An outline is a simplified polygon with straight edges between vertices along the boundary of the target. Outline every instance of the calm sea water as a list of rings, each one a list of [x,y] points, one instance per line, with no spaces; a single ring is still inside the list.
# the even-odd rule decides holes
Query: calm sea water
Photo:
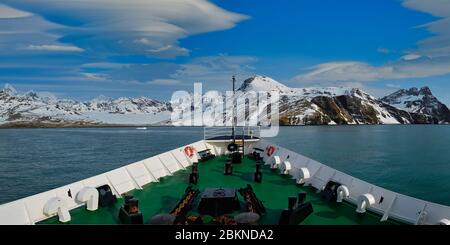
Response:
[[[395,126],[335,126],[313,127],[282,127],[278,137],[269,140],[359,178],[386,188],[402,193],[435,202],[450,205],[450,130],[449,126],[422,125]],[[0,204],[54,188],[122,166],[200,139],[204,136],[201,128],[154,127],[147,130],[137,130],[133,128],[84,129],[0,129]]]

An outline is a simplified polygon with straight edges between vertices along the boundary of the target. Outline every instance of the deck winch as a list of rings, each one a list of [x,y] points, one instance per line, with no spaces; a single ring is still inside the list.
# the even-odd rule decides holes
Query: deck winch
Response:
[[[232,188],[207,188],[203,193],[198,208],[199,213],[203,215],[210,215],[214,217],[220,216],[225,214],[229,214],[240,209],[239,201],[236,194],[236,190]]]

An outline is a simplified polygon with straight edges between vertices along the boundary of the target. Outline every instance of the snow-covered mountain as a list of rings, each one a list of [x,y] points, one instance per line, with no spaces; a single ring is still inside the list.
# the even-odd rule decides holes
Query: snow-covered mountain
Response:
[[[446,123],[450,122],[448,119],[437,121],[433,121],[431,115],[426,111],[411,111],[396,107],[378,99],[361,90],[356,88],[334,87],[299,88],[290,88],[278,82],[271,78],[263,76],[255,76],[244,81],[242,85],[237,91],[235,96],[230,98],[225,98],[225,95],[216,92],[203,95],[203,106],[202,110],[207,119],[208,124],[226,123],[230,126],[232,118],[231,115],[224,115],[221,109],[231,110],[233,100],[238,100],[241,98],[247,98],[249,93],[254,92],[271,91],[275,91],[280,94],[279,115],[281,125],[313,125],[356,124],[411,124],[434,123]],[[261,118],[264,110],[256,111],[257,106],[255,101],[250,101],[247,105],[242,103],[237,105],[237,121],[242,122],[257,117]],[[193,105],[194,108],[201,109],[200,99],[198,103]],[[259,108],[266,108],[268,104],[262,104]],[[181,124],[186,123],[182,120],[176,121]],[[245,106],[254,110],[246,110]]]
[[[356,124],[438,124],[445,124],[450,123],[450,110],[435,98],[427,87],[420,89],[415,88],[398,91],[381,99],[377,99],[360,89],[335,87],[299,88],[290,88],[268,77],[262,76],[255,76],[244,81],[234,96],[228,97],[224,94],[216,91],[211,91],[199,96],[200,100],[193,103],[189,100],[181,100],[166,102],[162,102],[143,97],[137,98],[130,98],[124,97],[116,99],[100,98],[85,102],[57,98],[53,96],[46,96],[33,92],[18,94],[11,85],[6,85],[4,89],[0,91],[0,126],[74,126],[111,125],[139,125],[162,124],[186,125],[189,119],[183,118],[184,112],[190,112],[193,107],[203,114],[203,125],[216,125],[224,123],[231,124],[232,116],[223,112],[231,111],[233,105],[232,101],[248,98],[255,92],[276,91],[280,93],[279,114],[281,125],[313,125]],[[245,103],[237,103],[237,121],[242,122],[250,120],[263,118],[268,107],[267,101],[249,100]]]
[[[167,120],[170,116],[170,104],[142,97],[138,98],[119,98],[114,100],[105,98],[98,98],[91,101],[85,102],[63,99],[60,100],[52,96],[43,96],[34,92],[30,92],[23,94],[18,94],[12,86],[7,84],[3,90],[0,90],[0,124],[6,125],[13,124],[13,126],[81,126],[102,124],[125,125],[144,125],[158,123]]]
[[[281,124],[288,125],[302,125],[351,124],[396,124],[400,123],[396,118],[394,114],[386,109],[373,97],[367,93],[359,89],[340,87],[295,88],[289,88],[269,78],[261,76],[257,76],[246,80],[240,90],[244,92],[247,92],[256,88],[260,91],[276,91],[280,92],[280,118]]]
[[[398,90],[398,91],[380,99],[382,101],[392,106],[397,108],[411,113],[427,115],[430,123],[437,123],[441,124],[450,123],[450,111],[447,106],[442,103],[432,94],[431,90],[427,87],[417,88],[414,87],[408,90],[404,89]]]

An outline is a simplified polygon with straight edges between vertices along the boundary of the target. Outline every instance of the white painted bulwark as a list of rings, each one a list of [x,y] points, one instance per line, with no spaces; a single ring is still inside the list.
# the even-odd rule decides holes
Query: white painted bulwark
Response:
[[[120,195],[136,188],[138,188],[128,174],[125,168],[123,167],[106,173],[107,177],[111,183],[113,188],[117,191]]]
[[[126,167],[127,170],[130,175],[137,183],[140,187],[157,180],[153,178],[153,177],[148,171],[144,165],[144,161],[139,161],[141,162],[134,163],[127,166]]]
[[[160,159],[156,156],[157,157],[152,157],[147,159],[143,161],[143,163],[152,176],[157,180],[161,179],[160,178],[165,176],[169,174],[166,169],[164,165],[161,163]]]
[[[0,225],[27,225],[34,224],[29,218],[27,211],[24,205],[23,200],[19,200],[17,201],[1,205],[0,208]]]
[[[56,196],[55,190],[51,190],[46,192],[35,195],[25,198],[24,203],[30,217],[33,223],[46,219],[49,216],[44,214],[44,207],[48,201]]]
[[[55,190],[56,196],[64,200],[68,208],[71,209],[75,208],[81,205],[80,204],[80,203],[76,201],[75,195],[84,187],[83,183],[80,181],[58,188]]]
[[[97,187],[102,186],[107,184],[110,185],[110,183],[105,174],[101,174],[81,181],[83,184],[85,186]],[[113,194],[119,195],[119,193],[115,193]],[[113,191],[114,192],[115,192],[114,188]]]
[[[185,154],[184,149],[184,147],[183,147],[175,150],[173,150],[170,152],[173,156],[183,168],[186,168],[193,164],[188,160],[189,157]]]
[[[182,167],[170,152],[167,152],[159,155],[158,156],[160,160],[170,173],[172,174],[181,169],[182,169]]]

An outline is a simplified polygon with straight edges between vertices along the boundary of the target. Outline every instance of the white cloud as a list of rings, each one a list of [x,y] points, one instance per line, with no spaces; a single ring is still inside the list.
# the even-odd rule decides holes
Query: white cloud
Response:
[[[171,57],[190,54],[187,49],[179,46],[179,40],[188,36],[203,33],[228,29],[233,27],[239,22],[247,18],[247,16],[227,11],[206,0],[102,0],[81,1],[54,0],[4,0],[5,3],[13,7],[39,15],[50,21],[65,26],[51,31],[61,36],[60,41],[70,43],[89,51],[107,54],[145,54],[158,57]]]
[[[450,2],[446,0],[404,0],[403,5],[408,8],[419,11],[427,13],[439,18],[439,20],[428,23],[421,26],[423,28],[425,28],[430,32],[434,34],[432,37],[422,40],[418,43],[418,47],[417,52],[420,55],[434,57],[446,56],[450,56]]]
[[[108,81],[105,76],[104,74],[88,73],[82,73],[80,74],[89,79],[91,79],[97,81]]]
[[[251,65],[256,62],[256,58],[249,56],[237,56],[220,55],[216,56],[199,57],[192,60],[186,64],[184,64],[174,73],[169,76],[172,78],[188,82],[203,82],[209,84],[213,84],[218,89],[229,88],[231,75],[236,75],[237,80],[239,81],[247,78],[255,73],[254,69]]]
[[[249,56],[230,56],[222,54],[223,55],[201,57],[197,57],[183,64],[165,62],[161,63],[143,64],[128,64],[106,63],[92,63],[81,66],[82,70],[91,78],[100,78],[111,81],[116,81],[124,83],[163,85],[178,85],[182,86],[186,85],[190,85],[195,82],[202,82],[211,89],[220,89],[229,88],[231,83],[229,83],[232,75],[235,74],[239,82],[254,74],[254,69],[251,65],[257,60]]]
[[[177,85],[181,84],[181,81],[173,79],[155,79],[148,82],[146,83],[156,85],[161,85],[168,86]]]
[[[122,64],[107,62],[98,62],[96,63],[89,63],[81,65],[81,68],[86,68],[103,69],[108,69],[121,68],[125,66],[128,66],[128,64]]]
[[[332,62],[320,64],[316,66],[309,68],[310,71],[304,74],[299,75],[294,78],[294,80],[302,82],[327,82],[346,81],[344,82],[352,81],[356,82],[361,81],[371,81],[380,79],[385,76],[392,73],[392,67],[375,67],[363,62],[358,62],[350,61],[348,62]]]
[[[409,54],[402,56],[401,59],[406,61],[419,59],[421,56],[422,55],[412,54]]]
[[[389,83],[384,85],[388,88],[393,88],[397,89],[401,88],[401,85],[397,84],[393,84]]]
[[[388,54],[396,51],[392,50],[391,50],[387,48],[379,47],[381,48],[377,48],[377,52],[385,54]]]
[[[65,52],[84,52],[84,50],[78,47],[72,46],[53,45],[29,45],[24,49],[28,50],[41,51],[46,51]]]
[[[0,19],[1,19],[20,18],[25,17],[32,15],[31,13],[26,12],[22,11],[12,8],[0,3]]]
[[[421,57],[414,59],[397,61],[380,66],[373,66],[367,63],[361,62],[336,62],[324,63],[310,68],[308,72],[299,75],[294,78],[295,81],[302,82],[335,82],[339,81],[344,82],[354,81],[365,82],[392,79],[421,78],[432,76],[450,74],[450,57],[439,57],[435,58],[427,57]]]

